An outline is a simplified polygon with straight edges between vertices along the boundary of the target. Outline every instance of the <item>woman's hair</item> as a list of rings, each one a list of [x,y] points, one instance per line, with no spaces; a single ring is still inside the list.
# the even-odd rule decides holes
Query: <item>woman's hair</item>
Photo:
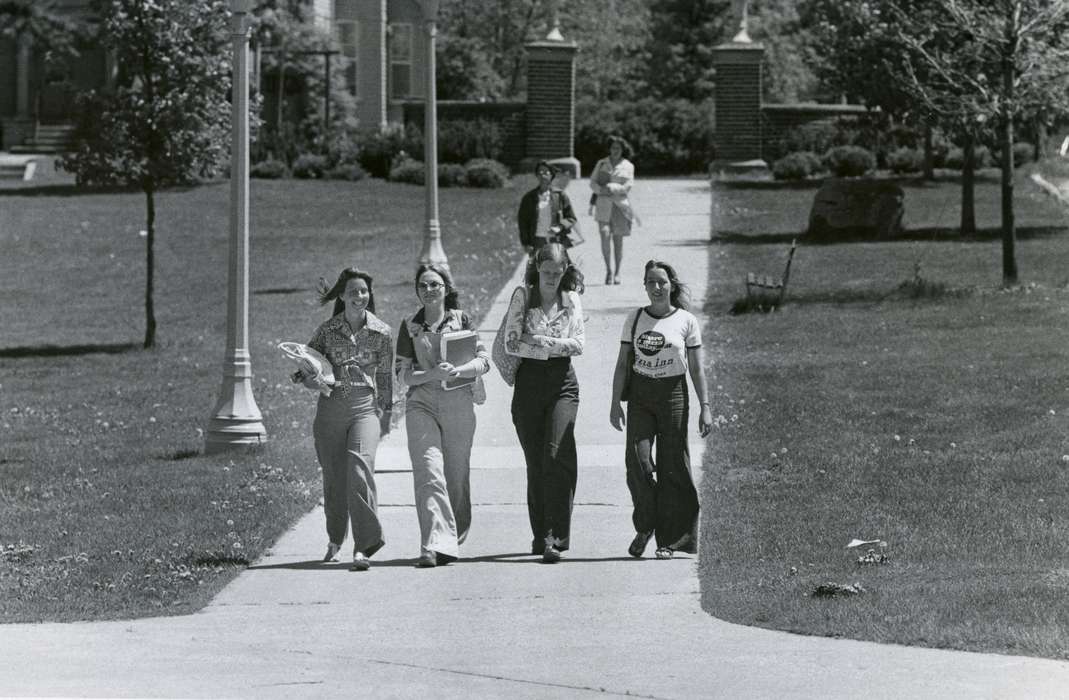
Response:
[[[366,272],[359,270],[356,266],[346,268],[342,271],[334,285],[329,287],[324,279],[320,278],[317,290],[320,304],[325,306],[331,299],[335,302],[332,315],[336,315],[344,311],[345,303],[341,297],[345,290],[348,282],[353,279],[361,279],[365,281],[369,294],[369,299],[365,310],[375,312],[375,299],[373,289],[373,278]]]
[[[649,260],[645,265],[643,279],[644,285],[646,280],[646,276],[651,269],[662,269],[667,275],[671,286],[670,297],[670,303],[677,308],[688,309],[690,302],[690,294],[688,286],[680,281],[674,268],[669,264],[665,262],[657,260]]]
[[[419,285],[420,279],[425,272],[432,272],[440,276],[445,284],[446,292],[444,300],[444,308],[447,310],[459,308],[458,299],[458,292],[455,287],[450,273],[443,267],[434,263],[425,263],[420,265],[417,269],[415,277],[415,288],[418,299],[419,297]]]
[[[552,175],[557,175],[557,168],[552,165],[548,162],[543,160],[538,162],[533,169],[533,173],[537,176],[540,169],[545,168],[549,170]]]
[[[621,147],[623,157],[629,159],[633,156],[633,149],[629,142],[626,139],[619,135],[611,135],[608,140],[606,151],[610,150],[614,144],[619,144]]]
[[[564,271],[558,286],[558,292],[573,291],[581,294],[585,291],[584,278],[580,270],[571,261],[566,249],[559,243],[553,242],[545,245],[536,252],[526,270],[525,281],[529,289],[527,308],[534,308],[542,303],[539,286],[540,281],[538,267],[545,262],[564,265]]]

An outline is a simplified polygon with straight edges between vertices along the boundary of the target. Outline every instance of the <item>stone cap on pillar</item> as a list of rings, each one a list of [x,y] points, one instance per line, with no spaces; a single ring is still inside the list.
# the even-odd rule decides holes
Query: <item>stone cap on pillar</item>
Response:
[[[571,61],[579,48],[576,42],[569,40],[558,41],[552,40],[539,40],[524,44],[528,55],[537,59],[547,60]]]
[[[764,52],[764,45],[759,42],[751,42],[730,41],[721,44],[713,48],[713,59],[714,65],[718,63],[761,63]]]

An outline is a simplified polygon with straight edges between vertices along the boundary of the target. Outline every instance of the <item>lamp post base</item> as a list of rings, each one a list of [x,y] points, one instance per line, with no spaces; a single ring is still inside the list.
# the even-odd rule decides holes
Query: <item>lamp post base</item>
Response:
[[[449,270],[448,260],[441,242],[441,235],[439,226],[437,221],[429,222],[419,259],[419,264],[433,264],[442,267],[448,272]]]
[[[205,454],[217,453],[231,448],[264,445],[267,440],[265,427],[262,422],[262,416],[253,396],[251,382],[245,377],[225,377],[221,395],[221,399],[209,421],[205,439]]]

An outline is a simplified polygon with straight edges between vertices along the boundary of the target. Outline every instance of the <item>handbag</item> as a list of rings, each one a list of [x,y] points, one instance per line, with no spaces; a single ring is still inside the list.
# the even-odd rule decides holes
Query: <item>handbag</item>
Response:
[[[577,219],[571,228],[563,230],[557,234],[557,239],[565,248],[569,248],[579,245],[585,241],[580,229]],[[561,193],[556,193],[557,221],[563,220],[564,214]]]
[[[634,341],[635,343],[635,332],[637,327],[637,323],[642,310],[640,307],[635,314],[630,333],[631,341],[628,347],[626,367],[620,401],[627,402],[629,398],[631,379],[635,358]]]
[[[522,285],[514,290],[508,308],[503,316],[492,345],[491,356],[492,361],[507,385],[514,386],[515,378],[522,357],[508,353],[505,344],[506,327],[514,306],[518,303],[521,309],[526,307],[526,291]]]

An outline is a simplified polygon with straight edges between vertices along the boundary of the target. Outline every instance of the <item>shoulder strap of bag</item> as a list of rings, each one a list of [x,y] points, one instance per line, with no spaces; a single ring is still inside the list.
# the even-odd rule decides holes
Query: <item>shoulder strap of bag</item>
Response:
[[[637,327],[637,323],[642,312],[642,307],[640,307],[636,310],[630,333],[631,337],[632,347],[634,346],[635,338],[635,332]]]

